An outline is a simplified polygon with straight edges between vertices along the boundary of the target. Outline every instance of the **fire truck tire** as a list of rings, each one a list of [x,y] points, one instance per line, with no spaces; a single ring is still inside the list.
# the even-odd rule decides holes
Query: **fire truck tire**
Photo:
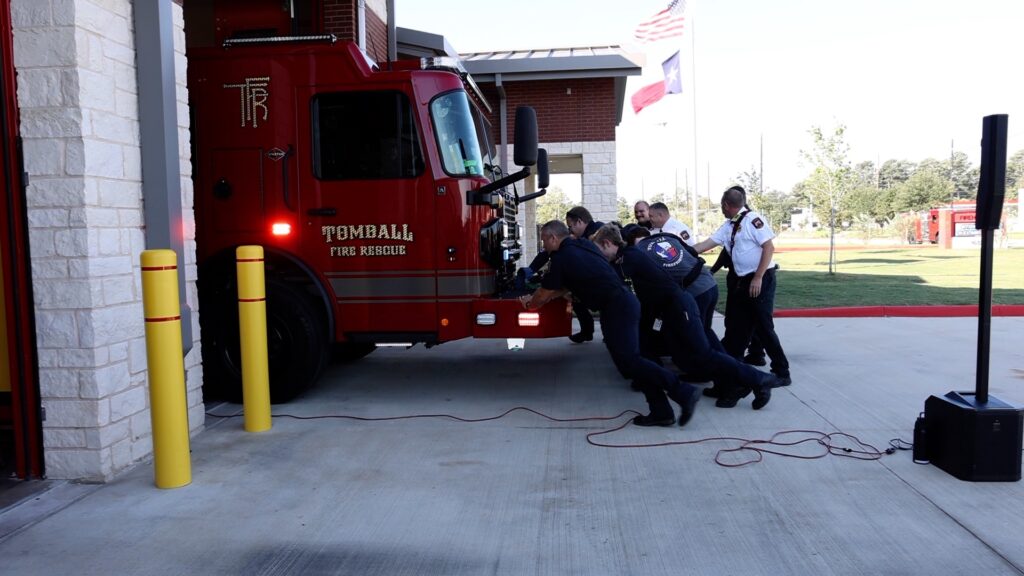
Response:
[[[334,345],[333,356],[334,361],[344,363],[348,363],[356,361],[368,355],[376,349],[376,345],[371,343],[353,342],[339,343]]]
[[[322,313],[310,297],[295,288],[283,283],[267,282],[267,337],[271,403],[287,402],[307,389],[318,377],[329,359],[326,324]],[[201,319],[203,334],[204,393],[214,397],[237,403],[242,401],[242,381],[236,291],[233,282],[224,282],[217,290],[201,303]]]
[[[326,366],[330,357],[325,319],[325,315],[310,297],[290,285],[270,281],[267,286],[267,328],[271,403],[287,402],[307,389],[314,383]]]

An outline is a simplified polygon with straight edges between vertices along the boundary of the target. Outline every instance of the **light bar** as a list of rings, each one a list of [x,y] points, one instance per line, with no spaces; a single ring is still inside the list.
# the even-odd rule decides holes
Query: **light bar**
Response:
[[[325,35],[280,36],[249,38],[236,38],[224,40],[222,44],[223,48],[228,48],[232,46],[247,45],[269,44],[295,42],[328,42],[332,44],[338,41],[336,35],[332,34],[323,34]]]
[[[492,326],[496,324],[496,314],[492,313],[482,313],[477,315],[476,320],[477,325],[486,326]]]
[[[286,236],[290,235],[291,231],[291,224],[287,223],[282,223],[278,222],[272,224],[271,231],[273,236]]]
[[[537,312],[521,312],[518,316],[518,325],[522,327],[535,327],[540,325],[540,314]]]
[[[421,69],[425,70],[434,69],[450,70],[464,75],[466,71],[459,59],[454,57],[445,56],[443,57],[426,57],[420,59]]]
[[[406,348],[414,346],[412,342],[385,342],[383,343],[376,343],[376,347],[404,347]]]

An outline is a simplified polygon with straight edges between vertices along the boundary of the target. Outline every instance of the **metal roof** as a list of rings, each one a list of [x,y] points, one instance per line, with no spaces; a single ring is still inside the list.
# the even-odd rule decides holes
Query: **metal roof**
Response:
[[[598,77],[622,77],[640,74],[643,63],[642,57],[629,54],[618,46],[600,46],[481,52],[460,55],[467,70],[480,82],[494,81],[495,75],[500,74],[503,81],[540,80]]]
[[[459,55],[444,36],[422,31],[399,27],[396,30],[397,47],[399,55],[407,57],[415,57],[419,58],[437,56],[443,56],[458,57]]]
[[[405,28],[396,28],[396,35],[399,54],[405,57],[457,56],[477,83],[497,83],[501,92],[503,83],[522,81],[572,79],[583,78],[614,78],[614,87],[616,106],[616,123],[620,122],[624,100],[626,77],[641,74],[644,61],[643,56],[626,52],[622,47],[616,45],[481,52],[458,54],[444,36]]]

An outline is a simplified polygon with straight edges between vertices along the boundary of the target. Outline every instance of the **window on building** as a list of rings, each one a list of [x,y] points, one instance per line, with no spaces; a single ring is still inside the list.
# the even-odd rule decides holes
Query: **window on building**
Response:
[[[414,178],[424,171],[424,163],[412,108],[406,95],[397,91],[372,91],[320,94],[313,99],[312,114],[314,149],[314,173],[317,178],[325,180]]]

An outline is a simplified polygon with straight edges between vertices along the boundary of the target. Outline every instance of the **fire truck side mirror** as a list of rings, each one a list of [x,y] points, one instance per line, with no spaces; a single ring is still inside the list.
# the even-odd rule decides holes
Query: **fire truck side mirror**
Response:
[[[516,165],[527,167],[537,165],[538,147],[538,127],[535,109],[528,106],[520,106],[516,108],[515,126],[514,161]]]
[[[545,149],[538,149],[537,154],[537,164],[536,168],[537,174],[537,189],[546,189],[549,185],[550,180],[549,176],[548,157],[547,153]]]

